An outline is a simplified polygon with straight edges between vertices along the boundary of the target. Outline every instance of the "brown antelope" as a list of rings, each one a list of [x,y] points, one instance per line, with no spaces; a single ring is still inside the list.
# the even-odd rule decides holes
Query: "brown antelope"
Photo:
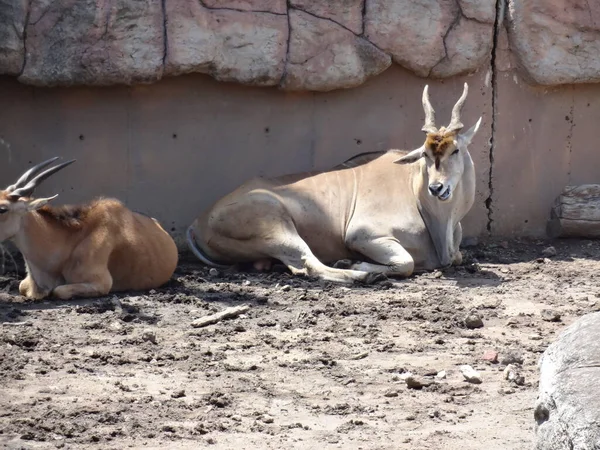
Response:
[[[39,299],[52,295],[62,299],[69,299],[75,296],[91,297],[104,295],[112,291],[135,290],[145,290],[158,287],[168,281],[174,272],[178,259],[178,253],[174,241],[155,219],[131,211],[116,199],[98,199],[84,205],[50,206],[49,202],[57,196],[35,199],[31,197],[35,189],[42,181],[75,161],[71,160],[40,172],[59,158],[55,157],[36,165],[24,173],[17,182],[0,192],[0,242],[10,239],[23,255],[28,276],[20,283],[19,290],[24,297]]]
[[[425,85],[422,98],[425,115],[426,140],[422,146],[410,152],[392,150],[354,157],[343,164],[325,172],[296,174],[271,179],[255,178],[218,201],[188,228],[187,241],[193,253],[206,264],[220,267],[242,262],[253,262],[257,268],[276,260],[283,262],[293,273],[314,276],[337,282],[370,281],[374,274],[409,276],[416,270],[429,270],[463,261],[459,247],[462,237],[461,220],[473,205],[475,193],[475,175],[473,162],[467,148],[479,127],[481,119],[464,133],[460,115],[469,88],[465,82],[463,94],[453,108],[450,125],[436,129],[434,113]],[[355,264],[339,261],[348,259],[360,260]],[[331,268],[323,263],[343,262]]]

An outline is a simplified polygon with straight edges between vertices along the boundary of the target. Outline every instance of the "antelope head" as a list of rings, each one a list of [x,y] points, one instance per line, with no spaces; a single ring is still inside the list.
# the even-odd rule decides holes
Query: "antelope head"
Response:
[[[466,82],[461,96],[453,107],[450,124],[446,127],[437,128],[435,124],[435,112],[429,100],[428,85],[425,86],[422,97],[422,102],[425,114],[425,123],[422,129],[426,134],[426,140],[422,147],[412,151],[394,162],[401,164],[413,163],[424,158],[427,174],[427,188],[429,194],[441,201],[446,201],[452,198],[453,191],[463,176],[466,161],[471,159],[467,148],[478,129],[481,122],[481,116],[474,126],[462,133],[463,126],[460,116],[462,108],[468,93],[468,86]]]
[[[44,206],[50,201],[58,196],[58,194],[51,197],[35,199],[31,197],[35,189],[48,177],[76,161],[74,159],[42,171],[44,169],[59,158],[54,157],[35,166],[26,171],[16,182],[0,192],[0,242],[12,238],[20,231],[23,217],[28,213],[36,210]]]

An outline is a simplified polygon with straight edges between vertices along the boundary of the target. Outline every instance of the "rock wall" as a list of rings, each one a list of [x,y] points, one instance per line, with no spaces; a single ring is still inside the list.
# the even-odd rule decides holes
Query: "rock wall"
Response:
[[[335,1],[321,0],[0,0],[0,43],[0,74],[16,75],[21,82],[38,86],[131,84],[153,82],[165,77],[193,72],[206,73],[219,80],[259,86],[278,86],[282,89],[322,91],[354,87],[385,70],[394,62],[423,77],[445,78],[476,71],[489,62],[494,45],[494,24],[500,11],[499,21],[508,31],[508,48],[523,77],[531,83],[551,85],[600,81],[600,4],[586,0],[343,0]]]

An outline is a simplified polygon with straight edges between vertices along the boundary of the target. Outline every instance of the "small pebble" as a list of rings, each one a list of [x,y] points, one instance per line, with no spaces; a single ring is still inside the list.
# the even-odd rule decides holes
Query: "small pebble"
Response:
[[[445,379],[447,375],[446,372],[447,371],[442,370],[437,373],[436,376],[439,379]]]
[[[426,378],[413,375],[406,377],[405,380],[406,384],[409,389],[420,389],[424,387],[431,386],[429,385],[433,384],[433,380],[426,379]]]
[[[391,390],[387,390],[384,394],[384,397],[389,397],[387,398],[394,397],[398,397],[398,391],[393,389],[389,389]]]
[[[248,286],[252,283],[248,280],[244,280],[242,284],[242,285],[247,286]]]
[[[488,361],[492,363],[497,363],[498,361],[498,352],[494,350],[488,350],[484,352],[482,359]]]
[[[142,334],[142,340],[145,341],[150,342],[154,344],[158,343],[157,342],[156,334],[151,330],[144,330]]]
[[[286,292],[291,290],[291,286],[289,285],[283,285],[280,289],[281,291]]]
[[[520,373],[519,369],[513,364],[509,364],[504,371],[504,378],[510,382],[512,382],[517,385],[521,386],[525,384],[525,380],[524,376]]]
[[[560,313],[555,310],[549,309],[543,309],[541,312],[541,316],[542,320],[549,322],[558,322],[562,319]]]
[[[219,271],[215,268],[211,268],[209,271],[209,275],[213,277],[215,277],[219,276]]]
[[[476,314],[470,314],[464,319],[464,323],[465,325],[468,329],[473,329],[480,328],[484,326],[483,322],[480,316]]]
[[[549,246],[542,251],[542,255],[545,257],[552,257],[557,255],[557,252],[554,246]]]
[[[468,365],[463,365],[459,367],[462,374],[466,381],[474,384],[478,384],[482,383],[481,375],[470,366]]]
[[[521,354],[514,350],[509,350],[500,358],[500,362],[502,365],[517,364],[523,364],[524,360],[524,358]]]
[[[443,274],[440,270],[434,272],[433,277],[437,279],[441,278]]]
[[[181,389],[182,390],[178,390],[172,393],[171,396],[173,398],[178,398],[185,397],[185,390]]]
[[[274,422],[274,418],[271,416],[267,414],[263,414],[261,417],[262,422],[269,424]]]

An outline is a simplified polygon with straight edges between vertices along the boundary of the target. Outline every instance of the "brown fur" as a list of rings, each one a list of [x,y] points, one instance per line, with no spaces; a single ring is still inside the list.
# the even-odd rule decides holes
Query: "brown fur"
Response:
[[[117,291],[132,290],[146,290],[159,287],[170,279],[177,265],[178,253],[174,241],[155,219],[131,211],[116,199],[101,198],[82,205],[50,206],[46,204],[31,208],[36,203],[46,199],[20,198],[12,201],[5,191],[0,191],[0,205],[9,210],[0,215],[0,233],[4,233],[2,239],[12,239],[21,252],[27,264],[27,276],[19,286],[20,293],[29,298],[40,299],[52,295],[65,300],[75,296],[93,297]]]
[[[96,205],[98,202],[97,200],[88,204],[80,205],[71,205],[55,206],[47,205],[37,210],[40,215],[49,221],[51,221],[63,227],[71,229],[80,229],[82,228],[89,213]]]
[[[453,144],[456,137],[455,133],[444,134],[440,133],[428,133],[426,139],[425,145],[432,153],[434,157],[442,157],[446,152]]]

